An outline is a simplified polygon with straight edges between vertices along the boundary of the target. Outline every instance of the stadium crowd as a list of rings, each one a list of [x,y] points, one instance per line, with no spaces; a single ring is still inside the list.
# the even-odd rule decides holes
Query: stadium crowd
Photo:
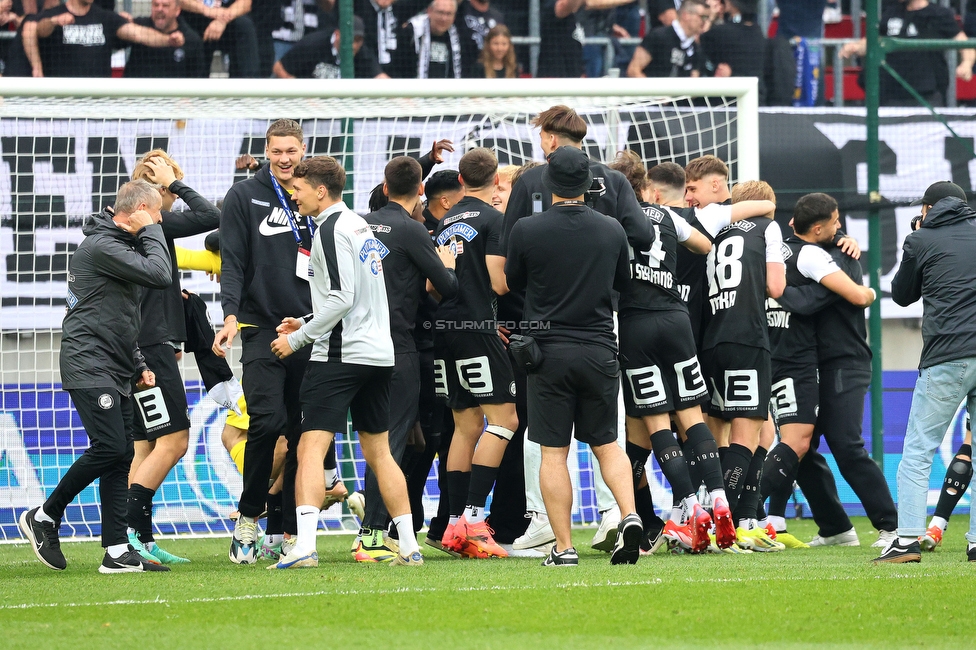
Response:
[[[880,562],[916,561],[939,544],[951,513],[973,476],[969,436],[949,468],[934,519],[924,529],[924,490],[899,513],[883,475],[865,451],[860,427],[871,371],[863,311],[877,296],[862,283],[858,244],[841,231],[837,201],[823,193],[798,199],[788,233],[772,219],[777,199],[767,182],[751,180],[729,187],[729,168],[714,155],[646,167],[633,151],[622,151],[608,166],[589,159],[581,148],[588,125],[574,110],[560,104],[534,117],[547,162],[500,168],[491,149],[471,148],[456,169],[433,171],[454,144],[441,139],[419,160],[402,155],[389,161],[364,218],[344,206],[345,171],[331,156],[306,157],[303,128],[292,120],[277,120],[267,130],[265,164],[245,156],[236,163],[256,173],[232,186],[219,209],[186,185],[179,164],[159,149],[145,154],[111,208],[93,216],[71,261],[60,374],[92,442],[44,504],[22,513],[18,523],[40,561],[56,570],[67,568],[57,532],[65,507],[96,478],[101,478],[103,573],[164,570],[190,560],[166,552],[153,537],[153,499],[165,476],[188,450],[187,400],[177,361],[181,349],[194,352],[210,396],[230,409],[222,441],[244,478],[228,559],[240,565],[266,560],[277,570],[318,565],[315,536],[321,510],[345,500],[362,524],[350,552],[357,563],[423,564],[416,535],[425,525],[420,499],[435,456],[439,456],[440,509],[427,528],[425,545],[455,557],[539,556],[545,566],[574,566],[580,561],[569,534],[572,491],[566,460],[573,437],[590,445],[598,461],[597,490],[602,520],[591,544],[625,565],[666,546],[671,552],[740,554],[861,543],[839,500],[832,472],[818,450],[823,438],[879,533]],[[954,228],[953,247],[964,250],[974,216],[962,188],[944,181],[927,190],[892,291],[900,303],[926,299],[926,318],[939,318],[972,293],[972,270],[955,268],[961,285],[942,289],[928,274],[946,275],[936,227]],[[924,335],[923,373],[952,372],[961,341],[973,347],[970,323],[940,324]],[[178,268],[202,269],[220,278],[223,326],[214,337],[205,312],[179,286]],[[345,429],[349,413],[368,467],[364,491],[350,494],[337,470],[334,434]],[[902,491],[925,477],[944,428],[920,423]],[[787,532],[786,506],[795,482],[804,492],[820,532],[809,544]],[[657,515],[645,472],[652,453],[672,489],[673,509]],[[204,252],[177,248],[175,239],[211,231]],[[224,360],[239,338],[244,376],[239,384]],[[618,392],[622,386],[626,427],[617,426]],[[976,561],[976,541],[971,532],[968,559]],[[179,197],[189,210],[171,211]]]

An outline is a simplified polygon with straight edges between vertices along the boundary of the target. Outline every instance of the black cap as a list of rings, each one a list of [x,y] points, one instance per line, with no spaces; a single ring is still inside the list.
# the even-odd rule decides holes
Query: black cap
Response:
[[[554,195],[565,198],[571,198],[583,195],[592,186],[593,178],[589,168],[590,162],[587,156],[581,149],[571,146],[562,146],[553,151],[548,157],[548,164],[543,174],[543,183]]]
[[[354,15],[353,18],[353,37],[365,37],[365,27],[364,22],[362,18]]]
[[[949,197],[955,197],[967,202],[965,191],[959,186],[949,181],[940,181],[930,185],[926,190],[922,198],[911,203],[912,206],[925,205],[935,205],[939,200]]]

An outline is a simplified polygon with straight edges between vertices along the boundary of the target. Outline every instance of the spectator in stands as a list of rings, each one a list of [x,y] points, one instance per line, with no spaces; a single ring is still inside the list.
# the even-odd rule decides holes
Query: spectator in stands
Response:
[[[423,4],[418,5],[418,0],[354,0],[354,13],[363,19],[365,28],[364,47],[373,51],[383,71],[391,76],[397,76],[393,70],[394,63],[393,59],[400,45],[399,36],[400,26],[409,18],[422,9]],[[334,21],[338,21],[338,10],[333,12]]]
[[[648,10],[651,15],[652,28],[663,26],[669,26],[673,21],[677,19],[678,11],[682,0],[648,0]]]
[[[463,0],[459,5],[455,22],[461,39],[464,61],[475,61],[484,48],[485,39],[491,29],[505,22],[503,14],[495,8],[490,6],[490,0]]]
[[[272,67],[277,58],[275,54],[275,40],[272,33],[282,27],[284,23],[283,17],[284,9],[283,4],[284,0],[252,0],[251,10],[248,15],[254,25],[257,45],[258,71],[258,77],[263,78],[272,76]]]
[[[585,36],[592,36],[612,38],[612,47],[619,50],[619,45],[615,39],[630,37],[630,31],[617,23],[618,11],[626,6],[634,5],[636,8],[637,3],[630,0],[585,0],[584,9],[579,15],[579,22],[583,27]],[[584,63],[587,77],[600,77],[609,73],[605,68],[606,56],[606,46],[602,44],[583,45]],[[634,34],[638,33],[640,22],[638,13],[637,21],[631,27]],[[630,54],[623,65],[627,65],[632,57],[633,47],[629,47]]]
[[[204,59],[202,39],[180,17],[180,9],[179,0],[151,0],[151,16],[135,18],[135,24],[150,28],[167,35],[176,32],[182,32],[184,40],[183,45],[178,47],[150,47],[133,43],[123,76],[134,78],[196,78],[209,76],[209,69]]]
[[[515,78],[519,76],[520,70],[511,40],[511,33],[505,25],[496,25],[485,35],[485,44],[472,68],[471,73],[471,78]]]
[[[20,27],[25,16],[25,12],[21,0],[0,0],[0,30],[5,31],[16,32]],[[14,47],[15,40],[20,40],[13,38],[4,38],[0,40],[0,76],[6,75],[9,59],[13,50],[17,49],[20,46]]]
[[[884,6],[879,28],[882,35],[913,39],[942,39],[967,40],[966,33],[958,28],[953,10],[922,0],[901,0]],[[892,52],[885,57],[888,65],[908,82],[925,101],[934,106],[944,106],[947,88],[950,80],[948,68],[943,51],[939,50]],[[880,78],[880,104],[890,106],[918,106],[918,101],[890,75],[882,70]],[[972,78],[973,65],[976,60],[976,49],[960,50],[961,61],[956,70],[956,76],[967,81]],[[842,57],[864,56],[866,52],[866,39],[862,38],[859,42],[846,44],[841,51]]]
[[[341,79],[340,52],[341,34],[338,28],[330,33],[323,30],[314,31],[300,41],[279,60],[275,62],[273,69],[275,76],[283,78]],[[355,16],[353,30],[354,78],[389,78],[381,69],[372,51],[363,48],[364,38],[364,25],[361,17]]]
[[[22,35],[24,50],[34,77],[110,77],[112,49],[125,46],[119,41],[126,41],[154,47],[181,47],[184,43],[184,35],[178,31],[168,34],[127,21],[122,16],[93,5],[93,0],[67,0],[65,4],[45,10],[24,20]]]
[[[540,47],[537,77],[584,77],[583,46],[584,31],[578,20],[578,13],[584,4],[584,0],[542,0],[540,8]]]
[[[826,0],[787,1],[781,0],[778,4],[779,12],[777,32],[776,37],[788,40],[795,37],[808,38],[822,38],[824,28],[823,13],[827,4]]]
[[[614,35],[618,38],[625,38],[638,37],[640,33],[642,20],[639,1],[634,0],[628,3],[616,7],[614,17]],[[614,67],[625,70],[633,56],[636,46],[632,45],[623,45],[618,41],[614,41]]]
[[[709,9],[709,28],[724,23],[725,7],[724,0],[708,0],[707,2]]]
[[[628,77],[700,77],[702,58],[696,39],[708,25],[709,9],[703,0],[684,0],[679,8],[676,19],[670,25],[656,28],[646,35],[641,44],[636,49],[627,71]]]
[[[730,77],[758,77],[760,81],[760,98],[764,96],[763,83],[766,40],[757,21],[758,0],[726,0],[725,5],[726,9],[725,22],[711,28],[701,36],[701,45],[704,58],[703,76]]]
[[[186,22],[203,37],[204,45],[204,56],[206,61],[211,61],[215,51],[219,50],[224,54],[230,54],[230,76],[234,78],[255,78],[259,76],[259,63],[257,39],[255,25],[249,15],[253,0],[180,0]]]
[[[393,62],[394,70],[389,74],[394,77],[426,79],[461,78],[464,70],[464,62],[460,35],[454,23],[457,11],[456,0],[433,0],[428,6],[427,11],[411,18],[403,25],[398,36],[398,46]]]
[[[336,0],[290,0],[280,5],[281,14],[279,27],[272,32],[274,48],[274,60],[279,61],[293,47],[304,38],[322,27],[329,33],[336,26],[332,24],[331,16]]]

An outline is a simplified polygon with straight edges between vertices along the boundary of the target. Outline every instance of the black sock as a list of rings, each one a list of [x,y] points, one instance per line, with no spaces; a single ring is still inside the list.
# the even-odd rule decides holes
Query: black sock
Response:
[[[787,444],[780,442],[769,453],[764,462],[760,490],[760,497],[761,501],[780,491],[783,485],[792,485],[795,480],[796,471],[799,460],[795,452]]]
[[[474,507],[484,508],[487,500],[488,495],[491,491],[498,473],[498,467],[492,467],[480,465],[473,465],[470,474],[468,492],[466,496],[466,505],[470,505]]]
[[[646,462],[650,455],[651,451],[628,441],[626,443],[626,453],[631,463],[634,486],[636,490],[642,479],[646,470]]]
[[[283,498],[281,492],[274,494],[269,493],[266,498],[267,515],[266,534],[271,535],[278,535],[283,534],[283,519],[282,504]]]
[[[748,478],[748,471],[754,455],[747,447],[734,443],[727,448],[722,461],[724,483],[729,509],[735,510]]]
[[[323,466],[324,469],[337,469],[337,460],[335,443],[334,439],[330,444],[325,456]]]
[[[947,470],[937,506],[935,512],[935,516],[940,517],[948,521],[956,505],[966,491],[973,475],[972,454],[971,445],[963,444],[956,453]],[[969,457],[970,461],[960,457],[960,456]]]
[[[756,509],[756,518],[759,522],[767,518],[767,514],[762,501],[761,500]]]
[[[670,429],[664,429],[651,434],[651,442],[654,453],[662,472],[671,484],[674,503],[676,503],[694,494],[695,492],[682,452],[673,433]]]
[[[471,478],[471,472],[453,471],[447,471],[449,515],[459,517],[463,514],[469,490],[469,486]]]
[[[645,484],[643,487],[635,488],[635,510],[642,521],[644,534],[655,534],[664,527],[664,522],[655,512],[649,485]]]
[[[733,509],[733,518],[735,522],[745,519],[758,519],[757,512],[760,500],[760,485],[762,477],[763,464],[768,451],[760,446],[753,455],[748,470],[745,483],[737,507]]]
[[[768,514],[771,516],[776,516],[785,518],[786,508],[790,498],[793,494],[793,482],[784,482],[780,487],[772,492],[769,496],[769,503]]]
[[[724,447],[718,447],[718,450],[720,462],[724,465],[725,457],[728,451],[728,446]]]
[[[690,472],[693,485],[697,486],[703,483],[709,492],[724,488],[722,465],[722,451],[726,448],[719,449],[711,432],[703,422],[689,428],[686,433],[687,438],[686,444],[690,449],[690,466]]]
[[[155,492],[139,484],[133,483],[129,488],[127,502],[127,526],[136,531],[140,540],[145,544],[154,541],[152,530],[152,503]]]

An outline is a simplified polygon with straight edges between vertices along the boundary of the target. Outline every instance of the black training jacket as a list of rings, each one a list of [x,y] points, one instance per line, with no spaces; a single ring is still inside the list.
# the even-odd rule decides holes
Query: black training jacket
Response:
[[[187,336],[182,296],[180,286],[179,270],[176,264],[175,239],[205,233],[219,227],[220,210],[197,192],[180,181],[175,181],[167,188],[185,202],[189,209],[181,212],[163,211],[161,224],[172,265],[172,283],[164,289],[152,289],[146,292],[142,305],[143,326],[138,342],[141,347],[169,342],[184,342]]]
[[[284,317],[300,317],[312,311],[309,283],[296,277],[297,244],[285,213],[273,188],[269,166],[264,166],[251,178],[233,185],[226,195],[222,209],[220,236],[221,258],[221,303],[224,317],[235,315],[239,323],[266,328],[276,328]],[[311,237],[307,227],[308,219],[299,216],[295,205],[285,193],[300,230],[303,247],[311,251]]]
[[[68,276],[67,311],[63,321],[60,363],[62,386],[66,389],[93,388],[114,388],[124,395],[130,395],[130,380],[136,375],[139,354],[136,346],[141,327],[141,304],[146,287],[162,290],[172,282],[172,265],[161,226],[154,223],[142,229],[134,237],[118,227],[107,212],[91,215],[83,227],[85,238],[71,257]]]
[[[922,336],[923,346],[919,368],[925,368],[948,361],[976,356],[976,240],[976,212],[961,199],[949,197],[939,201],[929,210],[919,230],[909,234],[905,239],[901,264],[892,281],[892,298],[897,305],[906,306],[922,298],[923,302]]]

